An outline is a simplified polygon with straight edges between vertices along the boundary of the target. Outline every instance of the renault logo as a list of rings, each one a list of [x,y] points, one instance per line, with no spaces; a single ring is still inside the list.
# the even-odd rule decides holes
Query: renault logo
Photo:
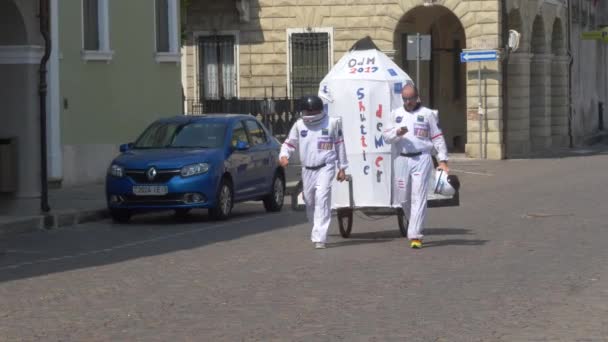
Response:
[[[148,180],[151,181],[155,178],[157,174],[157,170],[153,167],[150,167],[146,173]]]

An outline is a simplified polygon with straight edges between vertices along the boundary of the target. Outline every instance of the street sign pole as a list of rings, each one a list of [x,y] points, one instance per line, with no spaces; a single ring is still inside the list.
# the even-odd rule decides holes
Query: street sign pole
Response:
[[[427,34],[422,34],[417,32],[417,33],[407,36],[407,46],[406,44],[407,53],[406,57],[408,61],[415,62],[416,74],[413,79],[418,89],[421,90],[421,72],[420,70],[422,61],[427,61],[431,60],[431,35]]]
[[[417,49],[416,58],[417,62],[416,67],[416,85],[417,89],[421,90],[420,81],[420,68],[421,48],[421,40],[420,33],[416,33],[416,41]]]
[[[481,85],[482,81],[481,76],[481,61],[479,61],[478,64],[478,113],[479,119],[478,117],[479,123],[479,158],[483,160],[482,151],[482,123],[483,111],[482,106]]]
[[[484,113],[482,105],[482,98],[481,85],[482,81],[481,68],[481,63],[485,61],[497,61],[499,58],[497,50],[468,50],[461,52],[460,59],[462,63],[478,62],[478,109],[479,131],[479,158],[482,159],[483,158],[482,133],[483,121],[483,117]]]

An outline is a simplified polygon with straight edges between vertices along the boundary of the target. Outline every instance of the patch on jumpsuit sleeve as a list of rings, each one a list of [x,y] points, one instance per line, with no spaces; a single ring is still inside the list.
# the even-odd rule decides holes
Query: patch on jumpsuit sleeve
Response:
[[[320,137],[316,140],[318,140],[318,144],[317,148],[320,150],[332,150],[333,148],[333,139],[332,139],[329,137]]]
[[[398,178],[397,181],[397,185],[399,189],[405,189],[406,187],[406,183],[404,178]]]

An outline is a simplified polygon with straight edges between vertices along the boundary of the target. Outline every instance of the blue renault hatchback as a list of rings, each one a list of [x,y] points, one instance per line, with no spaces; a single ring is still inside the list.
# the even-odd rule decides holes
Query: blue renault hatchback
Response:
[[[201,116],[177,116],[155,121],[132,143],[121,145],[119,156],[113,160],[108,170],[106,180],[106,199],[112,218],[118,222],[127,222],[134,212],[164,210],[174,210],[177,215],[184,215],[194,208],[206,208],[213,219],[225,219],[230,215],[235,202],[262,200],[266,211],[280,211],[283,205],[285,188],[285,173],[278,163],[280,144],[259,121],[250,115],[228,114],[208,114]]]

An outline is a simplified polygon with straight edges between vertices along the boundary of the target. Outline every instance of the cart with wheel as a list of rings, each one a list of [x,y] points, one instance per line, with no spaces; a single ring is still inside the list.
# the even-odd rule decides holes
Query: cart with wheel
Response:
[[[340,233],[343,238],[349,238],[352,231],[354,220],[354,213],[358,212],[366,216],[372,217],[383,216],[396,216],[400,233],[403,237],[407,237],[408,221],[405,216],[401,207],[396,206],[378,207],[359,207],[355,205],[353,197],[353,185],[352,178],[349,174],[346,180],[348,188],[349,201],[349,205],[335,208],[332,210],[336,215]],[[457,192],[452,196],[446,196],[436,193],[431,186],[427,200],[427,208],[434,208],[459,206],[460,202],[460,183],[457,176],[453,175],[448,177],[451,184]],[[300,181],[292,195],[292,210],[303,210],[305,207],[301,193],[302,189],[302,182]],[[433,178],[430,182],[434,183]]]
[[[340,183],[336,181],[332,184],[332,208],[337,214],[341,235],[346,238],[350,236],[352,230],[354,211],[370,216],[396,215],[401,233],[406,237],[408,223],[400,207],[393,204],[393,194],[392,155],[391,146],[385,142],[382,134],[386,126],[391,124],[390,112],[404,104],[400,94],[405,84],[412,82],[411,78],[390,59],[377,48],[370,38],[366,37],[360,40],[341,58],[320,83],[319,95],[325,103],[328,115],[341,118],[341,130],[349,165],[347,171],[348,181]],[[458,177],[451,176],[449,183],[458,191],[452,196],[448,197],[435,193],[433,186],[429,186],[427,207],[459,206]],[[304,205],[300,187],[292,196],[292,204],[295,209]]]

